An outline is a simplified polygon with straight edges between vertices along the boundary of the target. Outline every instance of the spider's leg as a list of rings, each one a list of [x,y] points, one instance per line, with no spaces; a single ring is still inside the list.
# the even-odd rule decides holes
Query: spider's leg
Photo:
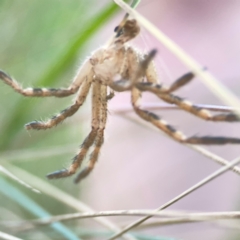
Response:
[[[51,96],[60,97],[65,97],[75,93],[78,90],[79,86],[72,85],[72,84],[67,88],[25,88],[23,89],[20,84],[13,79],[5,73],[1,71],[0,72],[0,79],[2,79],[6,84],[10,86],[17,92],[25,96],[30,97],[47,97]]]
[[[89,149],[94,143],[96,137],[98,132],[99,126],[99,122],[100,110],[99,105],[100,107],[100,98],[101,100],[100,91],[100,85],[97,81],[92,84],[92,129],[88,136],[85,139],[81,146],[80,150],[77,155],[73,158],[73,162],[72,163],[68,169],[59,170],[49,174],[46,176],[50,179],[58,178],[67,177],[75,173],[77,169],[81,166],[81,164]]]
[[[47,129],[51,128],[55,126],[67,118],[71,116],[78,110],[85,100],[90,88],[92,79],[92,73],[85,78],[85,79],[79,91],[79,93],[76,99],[74,104],[60,112],[60,113],[54,116],[50,119],[44,122],[40,121],[34,121],[26,124],[25,126],[27,130],[36,129],[36,130]]]
[[[73,81],[68,88],[22,88],[22,86],[16,81],[4,72],[0,70],[0,79],[4,81],[3,82],[11,87],[17,92],[27,97],[48,97],[52,96],[57,97],[65,97],[73,94],[76,93],[80,86],[84,80],[88,72],[90,72],[91,68],[89,61],[86,61],[83,65],[79,70],[76,76]]]
[[[158,82],[157,78],[152,77],[155,75],[148,73],[147,75],[147,73],[149,70],[146,73],[146,76],[148,81],[146,82],[139,82],[135,84],[135,87],[142,91],[149,91],[156,94],[169,93],[177,90],[187,84],[194,78],[194,74],[191,72],[189,72],[185,74],[179,78],[169,86],[164,86],[158,83],[156,82]]]
[[[134,86],[141,91],[148,91],[153,93],[157,95],[161,99],[168,103],[177,105],[180,108],[186,111],[195,115],[196,116],[205,120],[214,121],[226,121],[231,122],[240,121],[240,119],[237,114],[232,113],[228,113],[216,114],[214,115],[209,111],[207,109],[201,108],[186,100],[182,98],[170,93],[189,83],[194,77],[194,74],[190,72],[184,75],[178,79],[171,85],[169,87],[165,87],[158,84],[158,80],[153,61],[148,61],[155,55],[151,55],[151,51],[140,67],[144,69],[144,63],[145,65],[145,74],[148,82],[137,82]]]
[[[148,65],[145,65],[146,70],[145,71],[147,82],[137,82],[135,85],[139,90],[144,91],[148,91],[152,92],[156,94],[161,93],[169,93],[177,90],[187,84],[194,78],[194,74],[191,72],[185,74],[179,78],[169,86],[164,86],[160,84],[158,76],[156,70],[154,62],[153,63],[152,59],[154,56],[151,56],[151,51],[149,54],[144,56],[144,58],[151,58],[151,61],[147,61]],[[141,66],[142,69],[145,66]]]
[[[102,85],[101,86],[101,103],[99,119],[100,120],[99,127],[95,141],[94,146],[93,152],[91,153],[88,165],[79,173],[75,179],[75,183],[77,183],[90,174],[94,167],[96,162],[97,162],[100,150],[102,145],[104,141],[104,131],[106,123],[107,117],[107,103],[106,98],[107,94],[107,90],[106,86]]]
[[[117,81],[113,81],[109,82],[109,86],[115,91],[120,92],[128,90],[131,90],[133,86],[137,83],[138,83],[139,79],[142,79],[145,75],[146,70],[148,66],[152,61],[157,52],[158,51],[154,49],[147,54],[143,60],[139,58],[138,53],[131,48],[129,48],[127,53],[128,55],[128,64],[129,70],[128,68],[129,75],[129,79],[122,79]]]
[[[149,51],[149,54],[145,55],[143,60],[140,63],[140,67],[132,62],[138,62],[138,58],[136,53],[130,48],[128,52],[129,56],[129,66],[131,66],[131,72],[136,74],[131,74],[130,80],[121,79],[121,80],[109,83],[109,86],[115,91],[121,92],[123,91],[130,90],[133,86],[133,85],[137,88],[142,91],[148,91],[152,92],[156,94],[163,93],[169,93],[175,91],[180,88],[187,84],[194,78],[194,74],[191,72],[185,74],[178,79],[174,82],[168,87],[160,84],[158,78],[155,68],[154,62],[152,61],[156,53],[156,50]],[[136,80],[146,75],[147,82],[140,82]]]
[[[193,104],[193,103],[182,98],[172,94],[157,94],[158,97],[168,103],[177,105],[180,108],[196,116],[205,120],[212,121],[216,121],[216,122],[220,121],[233,122],[240,121],[240,119],[238,115],[234,113],[229,113],[213,114],[209,111],[208,110],[201,107],[199,107]]]
[[[132,91],[132,104],[136,113],[143,119],[150,122],[155,126],[177,141],[180,142],[190,144],[214,145],[219,145],[231,143],[232,144],[240,144],[240,138],[221,137],[221,136],[214,137],[210,136],[196,137],[194,136],[189,138],[179,131],[155,114],[151,112],[144,110],[140,109],[140,105],[141,93],[137,88],[133,88]]]

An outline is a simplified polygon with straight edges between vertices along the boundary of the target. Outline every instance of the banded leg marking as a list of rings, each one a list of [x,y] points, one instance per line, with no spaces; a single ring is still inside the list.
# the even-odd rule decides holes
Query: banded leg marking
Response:
[[[80,172],[77,176],[74,181],[76,183],[80,182],[82,179],[86,177],[90,174],[94,167],[96,162],[97,162],[100,150],[102,145],[104,141],[104,135],[103,130],[99,131],[98,132],[95,140],[94,149],[92,153],[91,153],[88,165],[82,170]]]
[[[62,97],[66,97],[75,93],[76,93],[79,88],[79,86],[71,84],[68,88],[26,88],[22,88],[20,84],[4,72],[0,70],[0,79],[2,79],[4,83],[5,83],[11,87],[17,92],[27,97],[48,97],[52,96],[61,98]]]
[[[85,139],[82,145],[81,146],[79,153],[73,158],[73,162],[72,163],[68,169],[64,169],[53,172],[47,175],[48,180],[49,179],[53,179],[67,177],[73,175],[80,166],[89,149],[93,144],[97,134],[97,130],[96,129],[92,129],[88,136]]]
[[[81,106],[84,102],[89,91],[91,84],[91,79],[87,78],[86,79],[81,88],[80,89],[79,93],[76,100],[74,104],[60,112],[60,113],[54,116],[50,119],[45,122],[39,121],[34,121],[26,124],[25,127],[27,130],[34,129],[39,130],[44,129],[48,129],[53,127],[57,125],[66,119],[66,118],[71,116],[77,112],[77,111]]]
[[[154,82],[139,82],[135,84],[135,87],[142,91],[147,91],[151,92],[155,94],[170,93],[177,90],[187,84],[194,78],[194,74],[190,72],[189,72],[178,79],[174,82],[168,87]],[[148,78],[147,80],[149,80]]]
[[[46,176],[50,179],[66,177],[73,175],[81,165],[81,164],[89,150],[92,145],[94,144],[95,140],[99,138],[99,129],[101,118],[100,114],[101,108],[100,110],[101,104],[101,97],[100,93],[101,85],[99,83],[95,82],[94,84],[93,82],[92,103],[92,129],[88,136],[85,139],[78,153],[74,158],[72,163],[68,169],[63,169],[49,174]],[[94,150],[92,156],[91,154],[90,162],[96,161],[97,159],[98,154],[94,153],[98,150]],[[106,103],[106,95],[104,95],[104,100]],[[103,87],[106,89],[106,86],[101,86]],[[103,137],[102,140],[103,142]]]
[[[102,145],[104,141],[104,131],[107,119],[107,103],[106,98],[107,94],[107,90],[106,86],[101,85],[101,98],[100,105],[101,103],[100,110],[100,119],[99,127],[95,141],[94,148],[91,154],[88,165],[79,173],[75,179],[75,183],[76,183],[80,182],[83,178],[87,177],[92,171],[94,168],[96,162],[97,162],[101,148]]]
[[[216,114],[212,115],[211,112],[206,109],[198,107],[189,101],[186,100],[182,98],[172,94],[157,94],[158,97],[166,102],[171,103],[169,104],[174,104],[178,106],[182,109],[196,116],[205,120],[219,122],[217,121],[235,122],[240,121],[240,119],[237,114],[231,113],[226,113]]]
[[[132,91],[132,104],[136,113],[142,118],[145,120],[150,122],[155,126],[177,141],[180,142],[190,144],[212,145],[221,145],[230,143],[231,144],[238,144],[240,143],[240,139],[239,138],[235,138],[218,136],[214,137],[210,136],[197,137],[195,136],[187,138],[184,134],[177,130],[166,122],[166,121],[162,120],[160,117],[153,113],[145,110],[140,109],[140,102],[141,94],[139,90],[135,88]]]

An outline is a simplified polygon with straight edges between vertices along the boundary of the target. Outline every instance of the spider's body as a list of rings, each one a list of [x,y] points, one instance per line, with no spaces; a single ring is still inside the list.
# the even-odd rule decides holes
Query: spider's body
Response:
[[[215,144],[240,143],[240,138],[220,137],[208,137],[210,136],[198,137],[194,136],[188,138],[154,113],[143,110],[140,107],[141,92],[148,91],[153,93],[166,102],[177,105],[180,108],[203,119],[213,121],[239,121],[238,116],[233,113],[213,115],[208,111],[199,107],[171,93],[175,91],[192,80],[194,76],[193,72],[186,74],[178,79],[169,87],[165,87],[159,84],[154,64],[152,60],[156,52],[155,49],[148,54],[143,54],[125,43],[137,36],[140,30],[136,20],[128,20],[125,18],[119,26],[115,29],[116,35],[109,46],[98,49],[82,65],[73,81],[68,88],[61,88],[57,89],[49,88],[28,88],[24,89],[14,80],[4,72],[0,70],[0,78],[17,92],[25,96],[34,97],[45,97],[49,96],[64,97],[77,93],[77,97],[72,105],[47,121],[46,122],[36,121],[31,122],[25,125],[27,130],[34,129],[47,129],[57,125],[68,117],[72,116],[83,104],[91,88],[92,90],[92,129],[84,141],[80,149],[69,168],[54,172],[48,175],[48,179],[66,177],[74,174],[81,164],[89,149],[93,146],[88,165],[77,175],[75,182],[78,182],[89,174],[92,170],[98,158],[99,153],[104,140],[104,133],[107,117],[107,101],[114,96],[114,91],[131,91],[132,96],[131,99],[133,107],[138,116],[152,124],[174,139],[179,142],[191,144]],[[106,93],[110,87],[110,94]]]

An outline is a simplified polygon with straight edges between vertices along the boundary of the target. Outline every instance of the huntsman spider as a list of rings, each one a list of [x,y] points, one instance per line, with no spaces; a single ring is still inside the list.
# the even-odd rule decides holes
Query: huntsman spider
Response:
[[[187,84],[194,78],[194,74],[190,72],[184,75],[178,79],[169,86],[160,85],[153,60],[157,50],[152,50],[146,55],[126,43],[139,35],[140,28],[136,20],[125,17],[119,26],[115,28],[115,35],[112,41],[108,46],[97,49],[82,65],[79,69],[74,79],[68,88],[23,88],[12,78],[4,72],[0,70],[0,78],[6,84],[13,88],[16,92],[28,97],[55,97],[62,98],[77,93],[74,103],[47,121],[35,121],[25,124],[27,130],[35,129],[38,130],[52,128],[77,112],[84,102],[91,88],[92,104],[92,110],[91,131],[83,142],[79,151],[68,168],[53,172],[47,175],[48,179],[53,179],[67,177],[73,175],[80,167],[84,159],[92,146],[93,148],[87,166],[76,176],[75,183],[77,183],[91,173],[99,156],[100,149],[104,141],[104,131],[107,119],[107,102],[114,96],[114,92],[131,91],[131,101],[134,111],[139,117],[153,125],[175,140],[181,143],[194,144],[214,145],[231,144],[240,144],[240,138],[206,136],[198,137],[196,136],[188,137],[176,129],[154,113],[141,109],[140,101],[142,92],[147,91],[152,93],[165,102],[176,105],[180,108],[200,118],[210,121],[226,121],[230,122],[239,121],[239,117],[233,113],[224,113],[213,115],[206,109],[199,107],[188,101],[172,93]]]

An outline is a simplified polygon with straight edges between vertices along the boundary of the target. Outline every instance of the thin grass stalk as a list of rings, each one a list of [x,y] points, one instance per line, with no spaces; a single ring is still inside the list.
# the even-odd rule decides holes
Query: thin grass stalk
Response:
[[[55,187],[46,181],[44,181],[28,172],[21,169],[13,165],[8,163],[6,167],[11,170],[14,174],[22,179],[27,182],[31,182],[34,188],[35,188],[42,192],[42,193],[52,197],[53,198],[81,212],[94,212],[94,210],[84,203],[61,190],[56,187]],[[108,229],[114,231],[118,231],[121,229],[109,220],[105,218],[93,219]],[[131,240],[136,240],[136,238],[128,234],[124,236],[124,239]]]
[[[234,166],[240,163],[240,156],[232,161],[227,165],[221,168],[208,176],[199,182],[171,200],[166,203],[155,210],[156,212],[165,209],[195,191],[221,175],[225,172],[227,171]],[[107,240],[112,240],[117,238],[121,236],[125,233],[152,217],[152,215],[149,215],[134,222],[123,229],[122,231],[115,234]]]

